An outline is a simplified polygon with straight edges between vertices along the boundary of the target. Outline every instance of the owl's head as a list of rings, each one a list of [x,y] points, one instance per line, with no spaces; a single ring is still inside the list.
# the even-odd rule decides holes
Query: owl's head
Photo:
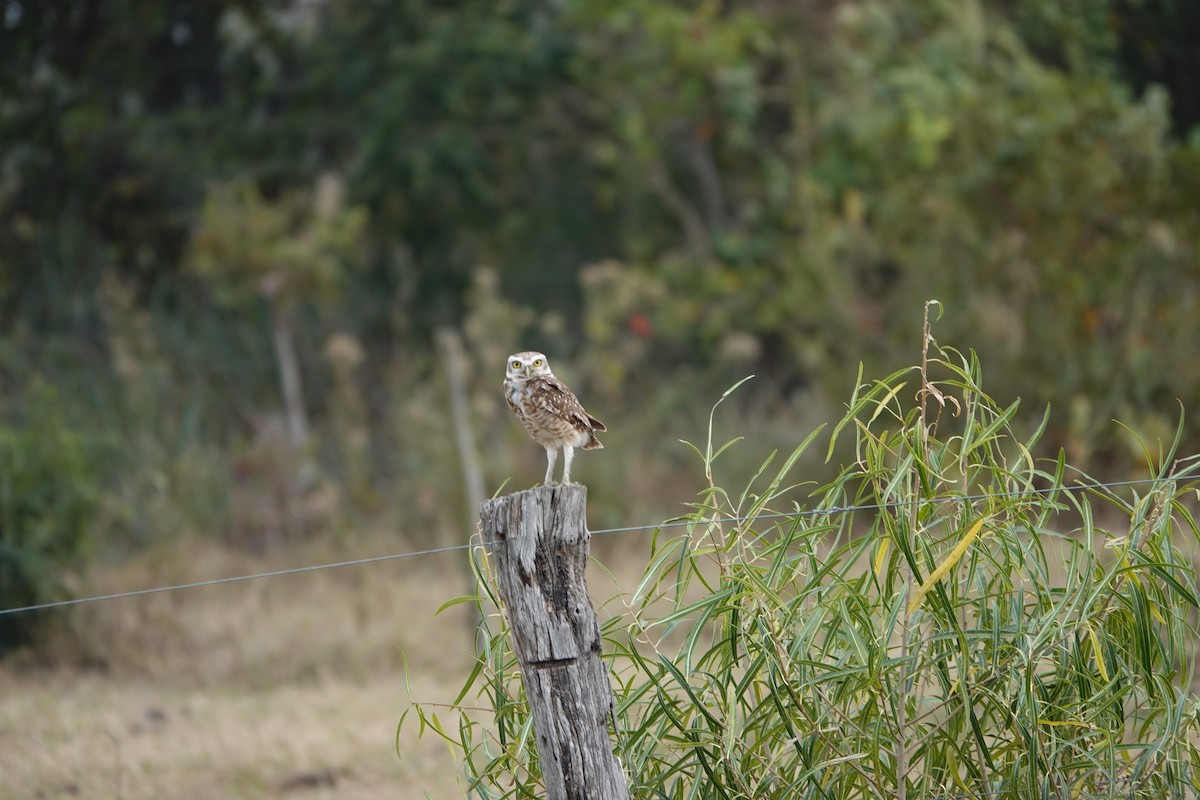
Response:
[[[533,377],[552,375],[546,356],[540,352],[530,351],[525,351],[508,356],[506,375],[506,380],[525,380]]]

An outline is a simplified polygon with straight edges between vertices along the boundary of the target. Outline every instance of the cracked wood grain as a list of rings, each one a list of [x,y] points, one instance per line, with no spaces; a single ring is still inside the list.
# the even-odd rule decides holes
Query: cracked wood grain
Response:
[[[600,657],[601,639],[597,617],[587,592],[585,575],[590,539],[586,526],[586,487],[579,484],[544,486],[482,503],[480,529],[492,558],[497,591],[504,605],[532,716],[548,800],[629,800],[629,789],[619,761],[614,754],[609,731],[614,699],[606,666]]]

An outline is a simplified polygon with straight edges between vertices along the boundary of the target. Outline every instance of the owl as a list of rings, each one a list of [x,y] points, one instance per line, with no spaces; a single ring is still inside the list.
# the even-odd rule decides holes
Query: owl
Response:
[[[544,484],[551,484],[559,447],[564,451],[563,484],[570,483],[570,471],[575,448],[600,449],[604,447],[594,434],[607,430],[603,423],[587,414],[573,392],[552,373],[545,355],[537,352],[525,351],[508,356],[504,390],[507,403],[520,420],[532,438],[546,449],[548,464]]]

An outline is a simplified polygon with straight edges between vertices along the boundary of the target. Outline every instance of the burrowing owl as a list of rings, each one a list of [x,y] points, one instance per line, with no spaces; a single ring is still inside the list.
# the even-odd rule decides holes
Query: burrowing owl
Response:
[[[546,449],[548,464],[544,484],[550,485],[559,447],[564,451],[563,484],[570,483],[570,470],[575,448],[598,449],[604,447],[594,433],[606,431],[606,426],[586,413],[575,394],[552,373],[545,355],[538,352],[526,351],[509,356],[504,384],[505,397],[509,405],[534,440]]]

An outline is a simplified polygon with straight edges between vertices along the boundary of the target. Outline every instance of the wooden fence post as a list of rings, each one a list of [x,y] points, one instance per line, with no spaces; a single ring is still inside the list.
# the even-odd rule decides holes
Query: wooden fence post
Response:
[[[505,607],[512,633],[512,641],[531,709],[547,800],[628,800],[630,795],[621,766],[613,752],[608,730],[614,699],[606,666],[601,660],[599,623],[587,592],[585,574],[590,538],[586,525],[586,486],[570,484],[540,487],[485,502],[481,506],[481,531],[494,563],[497,591]]]

